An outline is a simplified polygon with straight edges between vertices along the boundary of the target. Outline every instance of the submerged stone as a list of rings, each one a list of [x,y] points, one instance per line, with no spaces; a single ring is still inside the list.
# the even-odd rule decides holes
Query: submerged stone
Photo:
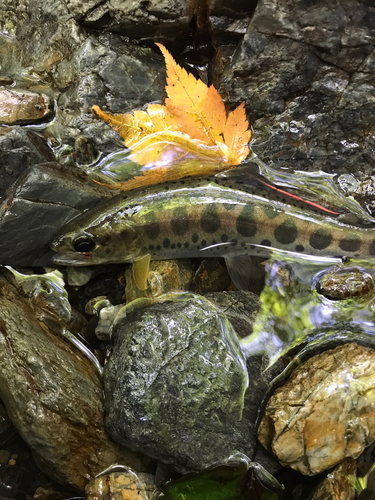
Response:
[[[375,441],[375,372],[373,368],[375,361],[375,350],[353,343],[349,343],[316,355],[294,370],[288,381],[271,396],[266,406],[264,414],[258,430],[258,438],[265,448],[274,453],[282,465],[291,467],[307,475],[314,475],[332,467],[348,457],[357,458],[369,444]]]
[[[258,376],[248,379],[248,371],[233,328],[225,316],[213,305],[202,297],[187,295],[171,301],[157,303],[144,309],[134,309],[128,316],[117,319],[113,329],[113,346],[110,358],[104,367],[105,419],[108,432],[117,441],[143,451],[180,471],[199,470],[221,462],[234,452],[239,451],[251,457],[255,446],[254,431],[257,411],[267,385],[267,376],[258,374],[262,362],[255,356],[251,363]]]
[[[4,265],[27,266],[42,266],[50,264],[53,252],[49,247],[49,243],[60,227],[69,220],[86,209],[94,206],[106,196],[113,196],[113,192],[96,184],[83,172],[75,168],[65,167],[57,163],[51,162],[29,167],[9,190],[0,203],[0,233],[7,236],[0,239],[0,263]]]
[[[334,468],[320,484],[316,487],[307,500],[354,500],[356,492],[355,486],[357,466],[355,460],[348,458]]]
[[[112,442],[104,430],[101,381],[95,365],[91,362],[76,348],[64,340],[47,326],[48,322],[42,319],[46,312],[35,300],[32,304],[5,275],[0,275],[0,342],[2,346],[0,353],[0,394],[11,421],[29,447],[42,470],[58,482],[82,490],[90,479],[113,463],[120,462],[141,471],[148,471],[149,460]]]
[[[20,126],[14,126],[10,127],[0,127],[0,196],[4,195],[6,191],[28,167],[34,164],[41,163],[47,161],[53,161],[55,158],[53,152],[41,134]]]
[[[180,479],[171,482],[166,485],[165,492],[166,500],[244,500],[252,498],[271,498],[275,500],[282,498],[283,488],[278,481],[259,464],[251,461],[244,455],[238,453],[228,458],[225,464],[219,466],[211,469],[192,474],[184,475]]]
[[[8,89],[0,90],[0,124],[5,124],[9,125],[18,124],[25,124],[32,123],[47,117],[52,114],[50,99],[47,95],[20,89],[11,88],[13,89]]]
[[[137,473],[131,470],[125,470],[118,472],[110,472],[102,474],[90,482],[85,488],[86,500],[155,500],[159,497],[160,492],[156,487],[154,483],[154,478],[151,474],[141,473]]]
[[[359,297],[357,298],[368,296],[369,294],[373,295],[374,287],[375,287],[373,274],[371,273],[371,269],[359,268],[347,268],[340,270],[334,269],[321,277],[318,286],[318,291],[320,293],[328,298],[335,299],[345,299]]]

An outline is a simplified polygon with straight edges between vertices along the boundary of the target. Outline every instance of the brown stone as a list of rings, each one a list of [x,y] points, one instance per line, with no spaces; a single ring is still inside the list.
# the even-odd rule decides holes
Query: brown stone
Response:
[[[326,297],[333,299],[344,299],[354,297],[362,297],[373,293],[374,287],[374,280],[372,275],[366,269],[356,268],[349,268],[341,270],[335,269],[323,276],[319,283],[319,292]]]
[[[264,415],[258,430],[258,439],[268,450],[272,451],[284,466],[289,466],[307,475],[317,474],[336,465],[347,457],[357,458],[370,443],[375,442],[375,350],[352,343],[333,349],[313,357],[296,369],[285,384],[274,392],[267,404]]]
[[[101,476],[95,479],[87,485],[85,490],[86,494],[86,500],[154,500],[159,496],[160,492],[155,486],[153,476],[149,474],[136,474],[130,470],[123,472],[115,472]]]
[[[156,261],[151,261],[147,279],[147,290],[139,290],[134,282],[132,271],[128,270],[126,274],[126,290],[125,294],[127,303],[137,298],[147,296],[152,297],[173,292],[179,292],[187,290],[188,285],[192,278],[192,265],[189,259],[177,259],[179,260]]]
[[[0,123],[13,125],[18,124],[25,124],[37,121],[51,114],[50,101],[49,97],[44,94],[41,94],[24,90],[17,90],[13,89],[9,90],[0,90]]]
[[[5,276],[0,275],[0,396],[4,403],[11,421],[30,448],[45,472],[58,482],[83,490],[86,484],[98,474],[114,463],[120,463],[140,471],[148,471],[149,460],[141,454],[134,453],[111,441],[103,427],[102,389],[100,377],[94,364],[87,359],[79,350],[52,332],[46,324],[37,318],[44,317],[36,302],[30,303]]]
[[[355,485],[357,465],[355,461],[349,458],[345,460],[340,464],[331,472],[327,476],[313,491],[307,500],[353,500],[355,497]]]

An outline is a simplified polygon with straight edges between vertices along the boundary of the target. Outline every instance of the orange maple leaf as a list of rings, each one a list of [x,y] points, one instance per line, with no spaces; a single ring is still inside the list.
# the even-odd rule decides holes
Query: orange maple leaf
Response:
[[[92,112],[104,120],[121,135],[126,146],[132,151],[131,160],[144,167],[141,171],[141,175],[127,181],[106,186],[118,189],[133,189],[140,186],[178,179],[190,175],[211,174],[237,165],[249,155],[248,143],[251,136],[243,103],[227,116],[224,104],[219,94],[213,85],[209,87],[177,64],[164,46],[156,43],[164,55],[167,71],[166,99],[165,105],[149,104],[146,111],[133,110],[133,113],[112,115],[104,112],[95,104],[92,108]]]

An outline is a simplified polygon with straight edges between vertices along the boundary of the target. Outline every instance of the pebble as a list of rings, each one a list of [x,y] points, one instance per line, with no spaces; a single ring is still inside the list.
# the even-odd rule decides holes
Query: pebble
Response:
[[[136,473],[132,471],[125,471],[123,472],[116,472],[97,477],[87,485],[85,490],[86,494],[86,500],[156,500],[161,492],[155,487],[153,475],[149,474]]]
[[[51,107],[51,103],[49,97],[46,95],[19,89],[12,88],[12,90],[0,90],[0,124],[5,124],[9,125],[33,123],[52,114]]]
[[[360,268],[346,268],[340,271],[334,270],[324,275],[320,280],[318,286],[318,292],[328,298],[333,299],[346,299],[356,297],[362,297],[373,293],[375,287],[373,275]]]

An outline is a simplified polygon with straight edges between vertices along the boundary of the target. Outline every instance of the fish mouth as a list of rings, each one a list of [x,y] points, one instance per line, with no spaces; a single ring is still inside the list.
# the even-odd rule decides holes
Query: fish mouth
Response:
[[[82,265],[89,265],[93,262],[92,261],[91,255],[87,255],[81,254],[83,255],[71,254],[72,255],[66,254],[61,254],[57,253],[57,254],[52,256],[52,262],[56,264],[65,265],[79,266]]]

